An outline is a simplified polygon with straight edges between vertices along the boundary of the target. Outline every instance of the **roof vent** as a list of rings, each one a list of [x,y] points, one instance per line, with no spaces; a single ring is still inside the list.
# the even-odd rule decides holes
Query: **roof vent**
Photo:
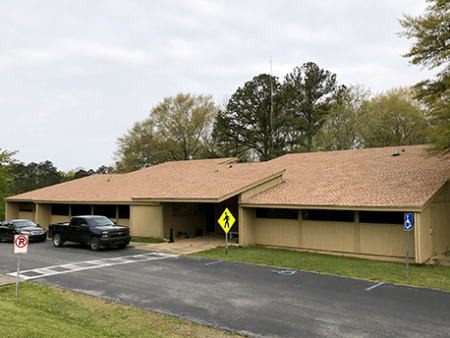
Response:
[[[397,151],[394,151],[392,155],[393,156],[398,156],[401,154]]]

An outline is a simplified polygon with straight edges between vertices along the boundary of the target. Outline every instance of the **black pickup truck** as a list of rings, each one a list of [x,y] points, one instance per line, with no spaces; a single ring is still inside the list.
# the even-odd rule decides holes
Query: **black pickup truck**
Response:
[[[70,222],[49,224],[48,238],[52,238],[55,247],[61,247],[66,241],[89,245],[92,250],[97,251],[99,250],[100,246],[116,246],[120,248],[124,248],[130,243],[130,229],[125,226],[119,226],[114,223],[108,218],[104,216],[96,216],[88,215],[86,216],[73,216]]]

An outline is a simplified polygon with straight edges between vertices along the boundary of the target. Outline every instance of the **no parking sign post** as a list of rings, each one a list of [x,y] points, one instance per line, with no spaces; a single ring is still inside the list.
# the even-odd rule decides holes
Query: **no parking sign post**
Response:
[[[18,254],[18,261],[17,276],[16,287],[15,296],[18,297],[18,290],[20,271],[20,260],[21,254],[26,254],[28,249],[28,245],[29,239],[28,235],[15,235],[14,238],[14,254]]]

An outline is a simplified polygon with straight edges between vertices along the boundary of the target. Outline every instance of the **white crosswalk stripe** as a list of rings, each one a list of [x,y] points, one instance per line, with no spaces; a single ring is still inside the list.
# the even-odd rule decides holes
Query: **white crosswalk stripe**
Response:
[[[162,253],[148,253],[137,255],[120,257],[78,262],[46,267],[20,271],[20,279],[25,280],[30,280],[49,276],[68,273],[72,272],[98,268],[117,265],[124,264],[163,259],[171,257],[176,257],[178,256]],[[15,272],[7,273],[7,275],[17,278],[17,271]]]

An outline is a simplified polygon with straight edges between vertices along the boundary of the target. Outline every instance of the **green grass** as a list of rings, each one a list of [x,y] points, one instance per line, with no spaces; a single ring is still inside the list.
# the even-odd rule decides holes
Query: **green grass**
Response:
[[[150,243],[161,243],[165,242],[164,240],[157,238],[148,238],[136,237],[132,237],[131,240],[133,242]]]
[[[383,262],[337,256],[317,254],[288,250],[267,248],[251,246],[247,247],[238,247],[232,246],[228,248],[228,255],[225,255],[225,248],[221,247],[201,252],[191,254],[188,256],[234,261],[307,271],[371,280],[371,281],[395,283],[450,291],[450,267],[436,266],[409,265],[409,278],[406,280],[406,264]]]
[[[15,297],[15,285],[0,287],[0,311],[1,315],[0,328],[0,338],[19,338],[23,337],[32,338],[98,338],[109,337],[113,338],[128,337],[168,337],[172,338],[185,337],[216,337],[223,338],[237,335],[202,326],[170,317],[115,303],[30,282],[22,282],[19,286],[19,297]]]

